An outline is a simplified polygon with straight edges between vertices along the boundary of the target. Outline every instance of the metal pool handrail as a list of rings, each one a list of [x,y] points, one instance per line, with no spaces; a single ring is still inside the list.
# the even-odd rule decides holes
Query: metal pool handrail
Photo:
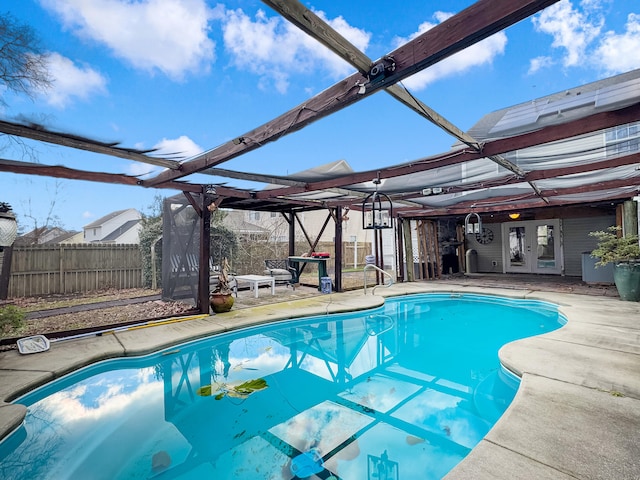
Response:
[[[389,283],[384,284],[385,288],[391,286],[394,282],[392,275],[380,268],[374,264],[366,264],[363,269],[364,281],[364,293],[366,296],[367,290],[367,284],[366,273],[367,269],[373,268],[389,278]],[[375,285],[372,290],[372,295],[375,294],[375,288],[381,285]]]

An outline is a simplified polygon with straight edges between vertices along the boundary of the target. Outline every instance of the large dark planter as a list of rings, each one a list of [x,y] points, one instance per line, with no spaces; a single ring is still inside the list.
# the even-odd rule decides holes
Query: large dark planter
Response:
[[[234,299],[231,293],[210,293],[210,304],[212,309],[214,313],[222,313],[230,311],[234,303]]]
[[[619,263],[614,265],[614,281],[621,299],[627,301],[640,301],[640,263]]]

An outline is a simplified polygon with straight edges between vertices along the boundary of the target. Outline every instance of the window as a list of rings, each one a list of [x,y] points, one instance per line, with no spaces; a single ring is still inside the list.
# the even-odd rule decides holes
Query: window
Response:
[[[256,212],[258,211],[254,212],[254,218],[255,220],[259,220],[260,218],[260,212]]]
[[[271,218],[275,218],[277,216],[277,212],[271,212],[270,214]]]
[[[640,151],[640,122],[624,125],[623,125],[607,130],[605,135],[606,145],[606,153],[607,157],[625,155]]]

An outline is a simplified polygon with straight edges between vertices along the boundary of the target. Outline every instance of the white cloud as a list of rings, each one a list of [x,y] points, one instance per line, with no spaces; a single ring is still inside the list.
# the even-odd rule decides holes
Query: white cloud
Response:
[[[599,2],[590,0],[583,1],[581,5],[582,11],[575,8],[569,0],[563,0],[545,9],[539,16],[531,18],[535,28],[539,32],[550,34],[553,38],[552,47],[565,50],[562,62],[565,67],[583,66],[588,57],[586,53],[589,46],[599,35],[603,25],[603,19],[600,12]]]
[[[561,60],[564,67],[595,67],[610,75],[627,71],[640,67],[640,55],[636,52],[640,51],[640,14],[629,13],[623,34],[610,30],[601,35],[606,20],[602,12],[601,0],[583,0],[577,7],[568,0],[563,0],[546,9],[532,20],[537,31],[553,36],[552,48],[560,49],[563,53]],[[538,69],[557,63],[548,57],[540,57],[532,60],[529,73],[534,73]]]
[[[267,17],[264,11],[259,10],[253,20],[240,9],[228,11],[217,7],[216,16],[222,22],[223,34],[226,49],[233,57],[233,62],[238,68],[247,70],[261,77],[259,83],[261,89],[273,86],[281,93],[285,93],[289,85],[289,79],[292,74],[321,70],[331,78],[340,78],[354,71],[353,67],[293,25],[279,17]],[[363,51],[367,48],[370,38],[370,34],[360,29],[350,26],[341,16],[329,21],[322,11],[316,13],[358,48]]]
[[[168,139],[164,138],[153,146],[154,151],[149,155],[165,158],[170,158],[179,160],[183,160],[203,152],[203,148],[198,145],[188,137],[183,135],[175,139]],[[157,174],[165,169],[162,167],[136,162],[128,166],[127,173],[138,177]],[[144,145],[137,144],[135,148],[144,149]]]
[[[48,58],[48,63],[49,73],[52,79],[52,87],[46,91],[43,97],[50,105],[60,108],[62,108],[69,104],[75,98],[86,100],[92,95],[97,94],[102,94],[106,92],[106,79],[99,73],[87,66],[77,66],[71,60],[56,53],[51,53]]]
[[[207,69],[210,63],[215,60],[215,43],[208,38],[208,21],[212,13],[204,0],[141,0],[134,2],[127,0],[41,0],[44,6],[58,14],[67,28],[73,31],[79,36],[107,46],[115,55],[137,68],[151,72],[160,71],[174,80],[181,80],[186,72],[194,72]]]
[[[83,397],[86,393],[87,389],[76,389],[69,391],[62,390],[46,398],[41,404],[52,420],[66,426],[67,430],[85,431],[88,436],[92,435],[90,428],[96,423],[87,424],[87,420],[102,421],[107,425],[110,421],[115,426],[123,423],[117,421],[118,416],[122,417],[122,412],[128,409],[131,414],[131,407],[141,400],[157,405],[157,399],[162,399],[162,386],[160,382],[152,381],[142,382],[133,390],[129,392],[123,392],[122,387],[111,388],[112,386],[107,384],[107,391],[92,401],[88,401]],[[153,411],[151,405],[148,410]],[[136,409],[137,415],[141,414]],[[94,384],[89,386],[95,388]]]
[[[177,156],[186,158],[202,153],[204,150],[192,140],[188,137],[183,135],[175,139],[168,139],[164,138],[153,147],[153,148],[157,150],[152,153],[157,156],[162,155],[173,157]]]
[[[303,38],[306,49],[316,55],[335,77],[342,77],[347,75],[354,71],[354,68],[331,51],[309,36],[304,33]],[[328,19],[323,11],[316,11],[315,13],[345,38],[359,50],[365,52],[368,46],[372,34],[365,31],[349,25],[344,18],[340,16],[334,19]]]
[[[153,146],[155,150],[149,155],[162,158],[168,158],[178,160],[185,160],[204,151],[202,147],[185,135],[181,135],[180,137],[171,139],[165,137]],[[131,164],[127,170],[127,174],[139,177],[157,174],[164,170],[164,167],[143,163],[136,162]],[[135,147],[142,149],[144,148],[140,143]]]
[[[148,176],[153,174],[154,175],[165,169],[162,167],[156,166],[139,162],[134,163],[130,164],[127,170],[127,174],[138,177]]]
[[[408,88],[415,90],[420,90],[425,88],[434,81],[465,72],[475,67],[492,63],[497,56],[504,53],[507,42],[507,38],[504,32],[499,32],[471,46],[404,80],[403,84]],[[424,22],[419,26],[418,31],[408,38],[396,38],[395,43],[399,46],[433,28],[437,25],[430,22]],[[440,23],[454,14],[442,12],[436,12],[433,17]]]
[[[530,66],[527,74],[533,74],[542,69],[547,68],[553,65],[554,63],[552,58],[548,56],[540,56],[530,60]]]
[[[614,74],[628,71],[640,67],[640,14],[634,14],[632,13],[628,15],[624,33],[619,35],[612,31],[608,31],[597,49],[594,58],[608,74]]]
[[[82,218],[89,219],[87,218],[92,218],[96,215],[89,211],[86,211],[82,213]]]

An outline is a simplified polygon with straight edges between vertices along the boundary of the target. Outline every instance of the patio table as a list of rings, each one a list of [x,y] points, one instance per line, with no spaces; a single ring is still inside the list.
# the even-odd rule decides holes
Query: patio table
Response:
[[[238,281],[249,282],[250,288],[254,293],[254,297],[258,299],[258,288],[260,284],[271,284],[271,291],[272,295],[275,295],[275,277],[270,276],[250,275],[238,275],[234,277]]]
[[[293,256],[289,256],[288,259],[290,264],[296,271],[296,276],[299,280],[301,272],[303,268],[305,263],[314,263],[318,265],[318,290],[321,290],[321,286],[322,278],[327,276],[327,262],[330,258],[322,257],[313,257]]]

